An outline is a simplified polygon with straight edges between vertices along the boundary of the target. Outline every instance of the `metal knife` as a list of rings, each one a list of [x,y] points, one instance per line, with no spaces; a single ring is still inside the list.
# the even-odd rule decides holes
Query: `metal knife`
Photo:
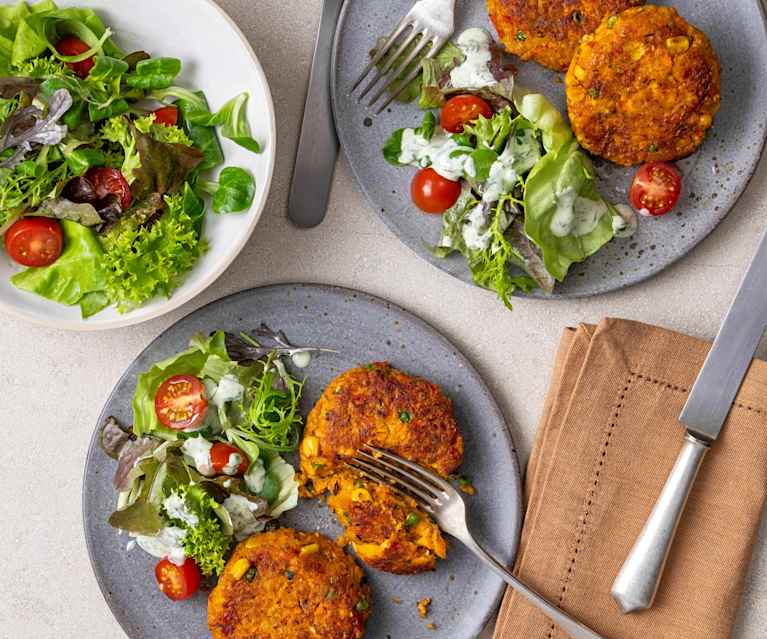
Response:
[[[321,20],[316,42],[309,83],[288,203],[288,216],[297,227],[310,228],[320,224],[325,217],[339,145],[333,120],[330,94],[332,45],[336,26],[343,0],[324,0]]]
[[[657,502],[613,584],[611,594],[624,613],[648,609],[653,603],[673,539],[691,489],[706,452],[718,437],[767,326],[767,233],[763,238],[687,400],[679,420],[687,428],[683,447]]]

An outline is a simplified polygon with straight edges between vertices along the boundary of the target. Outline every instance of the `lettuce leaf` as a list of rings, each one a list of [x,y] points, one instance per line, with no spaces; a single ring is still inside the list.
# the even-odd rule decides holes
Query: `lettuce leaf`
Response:
[[[559,281],[563,281],[571,265],[584,260],[595,253],[614,237],[610,208],[598,193],[594,184],[594,173],[589,159],[574,139],[556,152],[549,152],[537,163],[527,178],[524,197],[525,215],[525,233],[541,250],[546,268],[551,275]],[[589,232],[578,235],[571,233],[563,235],[554,231],[552,227],[566,194],[598,203],[604,203],[604,213]]]
[[[165,197],[166,210],[157,221],[150,225],[145,225],[141,219],[123,218],[119,227],[119,232],[110,232],[103,238],[104,254],[103,265],[106,276],[106,291],[121,312],[126,312],[159,295],[169,297],[182,282],[185,275],[207,249],[207,243],[199,234],[199,220],[191,215],[199,212],[187,210],[183,194]]]
[[[155,395],[161,384],[169,377],[180,374],[199,376],[206,367],[209,375],[213,367],[209,360],[215,360],[219,369],[232,370],[238,366],[230,359],[226,350],[224,333],[219,331],[209,338],[198,336],[192,339],[189,348],[162,361],[155,363],[146,373],[139,374],[132,402],[134,421],[134,433],[139,437],[146,434],[151,434],[169,440],[176,440],[179,432],[163,427],[157,418],[154,406]]]
[[[10,281],[17,288],[37,294],[47,299],[67,305],[80,305],[82,314],[86,318],[100,311],[110,303],[105,293],[107,282],[101,264],[103,253],[99,242],[93,231],[75,222],[65,220],[61,222],[65,241],[64,251],[57,261],[50,266],[39,268],[30,268],[13,276]]]

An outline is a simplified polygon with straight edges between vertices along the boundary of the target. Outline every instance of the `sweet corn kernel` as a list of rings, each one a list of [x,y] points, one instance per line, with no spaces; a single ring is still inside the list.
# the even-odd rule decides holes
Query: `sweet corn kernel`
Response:
[[[303,556],[307,555],[316,554],[318,553],[320,549],[318,543],[312,543],[301,548],[300,554]]]
[[[311,436],[306,436],[303,440],[301,445],[302,453],[309,458],[318,456],[319,450],[319,441],[317,437]]]
[[[666,46],[669,51],[673,54],[678,54],[683,53],[689,49],[690,45],[690,39],[686,36],[674,36],[676,37],[671,37],[666,40]]]
[[[577,79],[582,80],[586,77],[586,72],[581,66],[577,65],[575,65],[573,71],[574,74]]]
[[[645,45],[642,43],[637,41],[633,41],[626,45],[626,50],[630,56],[633,61],[639,61],[644,55],[646,51]]]
[[[357,488],[352,491],[352,500],[356,502],[368,501],[368,502],[373,500],[369,492],[364,488]]]
[[[237,580],[241,579],[249,569],[251,565],[250,561],[244,558],[240,558],[233,565],[231,573],[234,579]]]

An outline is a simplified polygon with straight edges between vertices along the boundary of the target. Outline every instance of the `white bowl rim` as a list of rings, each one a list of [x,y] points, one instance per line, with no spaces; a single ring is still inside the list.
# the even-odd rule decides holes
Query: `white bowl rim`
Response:
[[[123,317],[102,321],[58,319],[46,319],[20,310],[0,297],[0,310],[14,317],[43,327],[82,332],[92,332],[127,327],[150,321],[174,311],[202,293],[222,275],[239,255],[251,237],[262,215],[269,196],[276,160],[277,131],[274,104],[269,83],[263,68],[251,44],[231,16],[213,0],[196,0],[215,9],[224,19],[238,37],[252,60],[255,72],[265,88],[265,96],[268,107],[268,122],[270,139],[272,144],[267,171],[267,177],[257,209],[249,225],[233,245],[233,250],[207,276],[203,277],[183,294],[175,294],[155,309],[139,317],[135,317],[128,313]]]

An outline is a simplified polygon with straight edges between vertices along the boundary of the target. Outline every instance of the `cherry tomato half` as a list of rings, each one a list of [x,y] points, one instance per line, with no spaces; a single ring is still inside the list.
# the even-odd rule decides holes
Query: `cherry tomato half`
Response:
[[[481,115],[487,118],[493,117],[493,111],[490,105],[485,101],[477,96],[469,95],[460,95],[450,99],[443,107],[441,112],[440,121],[442,128],[451,133],[462,133],[464,125],[475,121]]]
[[[646,210],[651,216],[661,216],[671,211],[678,202],[681,194],[682,180],[680,173],[673,165],[661,162],[644,164],[636,174],[630,190],[630,202],[635,209],[640,212]]]
[[[40,217],[26,217],[15,222],[7,231],[4,239],[6,252],[15,262],[28,267],[43,267],[54,263],[61,255],[63,248],[63,234],[61,226],[58,220]]]
[[[155,576],[159,589],[170,599],[174,601],[186,600],[193,596],[198,589],[201,581],[201,573],[194,560],[187,558],[180,567],[165,557],[156,565]]]
[[[426,168],[418,171],[414,177],[411,188],[412,199],[418,208],[427,213],[441,214],[454,205],[461,193],[460,182],[446,179],[431,168]]]
[[[203,422],[207,409],[208,404],[205,394],[205,388],[203,383],[198,377],[187,375],[175,375],[165,380],[159,388],[155,397],[155,411],[159,420],[164,426],[176,430],[182,430],[196,427]]]
[[[127,210],[130,206],[132,201],[132,194],[128,183],[120,170],[111,168],[90,168],[85,176],[93,185],[98,198],[102,199],[110,195],[116,196],[120,201],[123,210]]]
[[[247,472],[249,464],[248,458],[239,448],[220,442],[215,442],[210,451],[211,465],[215,474],[243,475]],[[238,455],[241,460],[240,465],[232,472],[224,473],[225,467],[229,465],[230,457],[233,454]]]
[[[74,36],[70,36],[64,38],[56,43],[56,49],[61,55],[68,56],[74,56],[82,54],[91,49],[85,42]],[[86,78],[89,74],[95,64],[93,57],[77,62],[67,63],[71,70],[77,75],[82,78]]]
[[[177,106],[166,106],[154,111],[155,119],[155,123],[167,126],[176,126],[178,123],[178,116],[179,114]]]

